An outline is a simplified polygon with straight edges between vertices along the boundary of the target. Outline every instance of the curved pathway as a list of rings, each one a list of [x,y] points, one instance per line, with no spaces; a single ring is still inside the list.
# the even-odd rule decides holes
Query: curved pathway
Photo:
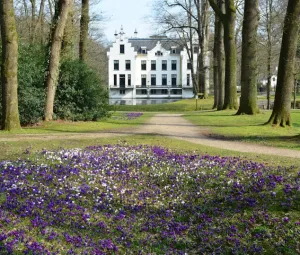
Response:
[[[274,155],[297,158],[300,158],[300,151],[288,149],[272,147],[242,142],[232,141],[228,141],[207,137],[203,135],[203,132],[208,130],[208,128],[199,128],[198,126],[194,125],[187,120],[183,118],[181,114],[157,114],[151,118],[150,118],[148,122],[142,125],[129,129],[116,130],[108,131],[87,133],[47,134],[16,135],[13,137],[0,137],[0,141],[9,141],[32,140],[44,140],[67,139],[90,138],[96,138],[142,134],[152,134],[165,136],[198,144],[224,149],[241,152]]]

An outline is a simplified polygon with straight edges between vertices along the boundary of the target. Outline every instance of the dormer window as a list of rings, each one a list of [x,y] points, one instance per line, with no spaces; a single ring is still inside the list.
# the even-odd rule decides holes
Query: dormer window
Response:
[[[145,46],[141,47],[141,53],[143,54],[147,54],[147,47],[143,47]]]
[[[157,51],[155,54],[157,56],[163,56],[163,53],[161,51]]]
[[[176,54],[177,50],[176,52],[176,47],[174,46],[172,46],[171,51],[172,54]]]

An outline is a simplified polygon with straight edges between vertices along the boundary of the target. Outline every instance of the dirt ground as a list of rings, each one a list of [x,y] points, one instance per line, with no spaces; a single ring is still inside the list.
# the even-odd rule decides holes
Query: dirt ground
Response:
[[[184,119],[181,114],[155,114],[147,123],[133,129],[115,130],[111,131],[87,133],[49,134],[45,134],[15,135],[12,137],[0,137],[0,141],[42,140],[72,139],[85,138],[97,138],[117,136],[123,136],[139,134],[152,134],[159,135],[203,145],[240,152],[255,153],[260,154],[275,155],[296,158],[300,158],[300,151],[266,146],[242,142],[232,141],[227,141],[208,137],[204,135],[209,129],[204,128],[200,128],[197,126]]]

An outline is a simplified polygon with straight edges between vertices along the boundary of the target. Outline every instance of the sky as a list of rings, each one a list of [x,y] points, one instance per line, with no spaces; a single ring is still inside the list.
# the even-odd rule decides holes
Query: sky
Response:
[[[107,19],[103,25],[104,27],[104,33],[108,41],[114,41],[115,37],[114,38],[115,31],[120,32],[121,25],[124,27],[125,37],[133,37],[136,28],[138,32],[138,37],[148,37],[152,34],[151,25],[146,21],[146,17],[151,14],[151,0],[101,0],[97,5],[92,8],[92,11],[97,13],[102,12]]]

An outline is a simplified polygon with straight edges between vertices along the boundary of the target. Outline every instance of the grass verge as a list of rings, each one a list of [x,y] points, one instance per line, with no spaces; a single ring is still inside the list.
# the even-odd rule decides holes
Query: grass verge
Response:
[[[84,133],[109,130],[114,130],[130,128],[145,123],[154,113],[143,113],[140,117],[129,119],[126,114],[128,113],[114,112],[111,117],[95,122],[85,122],[81,121],[75,122],[69,121],[65,121],[57,120],[59,121],[41,122],[36,126],[30,127],[26,127],[19,130],[10,131],[0,131],[0,136],[12,136],[16,134],[39,134],[62,133]]]
[[[253,116],[245,115],[235,116],[236,111],[211,111],[192,113],[186,113],[184,117],[199,127],[208,127],[207,135],[227,140],[232,140],[256,143],[264,145],[300,150],[300,111],[296,110],[292,110],[291,114],[292,116],[293,128],[288,127],[284,128],[280,127],[273,127],[269,125],[263,125],[269,118],[271,111],[261,111],[261,113]]]

